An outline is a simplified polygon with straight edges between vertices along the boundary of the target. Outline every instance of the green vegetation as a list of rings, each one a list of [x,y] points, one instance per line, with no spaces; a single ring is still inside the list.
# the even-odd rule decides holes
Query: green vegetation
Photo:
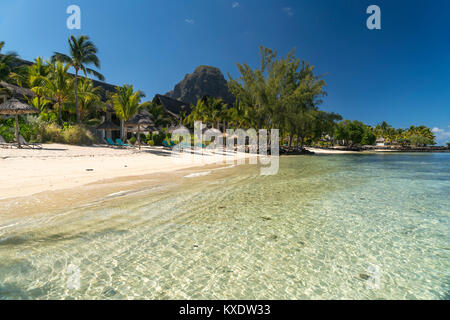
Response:
[[[357,145],[373,145],[376,141],[376,137],[372,130],[369,126],[365,125],[361,122],[355,120],[355,121],[344,120],[336,125],[335,130],[334,137],[335,139],[343,141],[343,144],[348,146]]]
[[[20,68],[17,66],[15,62],[18,57],[18,53],[12,52],[2,53],[2,51],[5,45],[5,42],[1,41],[0,44],[0,81],[4,81],[17,79],[17,75],[21,72]]]
[[[70,49],[70,56],[68,55],[56,52],[52,58],[53,63],[57,61],[67,64],[67,66],[75,68],[74,93],[74,100],[76,112],[77,123],[81,125],[81,112],[78,99],[78,85],[79,71],[82,70],[86,78],[88,73],[96,77],[101,80],[104,80],[103,75],[96,71],[87,67],[89,65],[95,65],[95,67],[100,68],[100,62],[97,56],[98,51],[95,45],[91,42],[87,36],[81,36],[78,38],[71,36],[68,41]]]
[[[117,92],[112,96],[112,101],[116,114],[121,121],[121,137],[123,141],[127,133],[125,131],[124,123],[134,117],[137,113],[139,109],[149,104],[147,103],[141,105],[141,99],[146,96],[140,91],[134,91],[133,85],[124,85],[124,86],[116,88]]]
[[[76,145],[91,145],[97,141],[89,130],[81,126],[75,125],[70,125],[66,124],[65,126],[61,127],[55,124],[44,121],[39,118],[31,116],[20,118],[20,132],[24,139],[29,142],[48,143],[58,143]],[[14,142],[14,119],[4,119],[0,121],[0,135],[8,142]]]
[[[205,97],[197,101],[190,114],[180,114],[180,118],[192,128],[195,121],[201,121],[213,128],[225,129],[232,128],[280,129],[281,144],[301,148],[306,145],[315,146],[341,145],[351,147],[362,145],[374,145],[381,137],[386,145],[417,146],[435,145],[435,136],[431,130],[424,126],[396,129],[384,122],[372,127],[359,121],[345,120],[338,114],[321,110],[326,84],[322,76],[315,73],[314,66],[303,60],[296,58],[294,49],[285,57],[278,57],[276,50],[260,47],[260,66],[254,70],[248,64],[237,64],[239,77],[234,79],[229,75],[228,88],[235,98],[234,105],[214,97]],[[88,66],[100,67],[96,45],[86,36],[68,38],[69,55],[56,52],[50,62],[38,57],[32,66],[21,66],[16,53],[0,54],[0,76],[0,80],[17,84],[34,92],[34,97],[28,99],[28,103],[41,111],[38,117],[29,116],[20,120],[20,132],[26,140],[38,142],[56,142],[74,144],[91,144],[96,141],[89,128],[102,123],[101,117],[112,107],[121,125],[121,137],[124,142],[127,136],[124,124],[131,119],[143,108],[148,110],[155,125],[161,131],[147,136],[142,136],[140,140],[152,145],[162,145],[163,140],[171,139],[164,128],[180,121],[161,106],[150,102],[141,102],[145,95],[131,85],[123,85],[106,92],[92,80],[87,78],[88,73],[103,81],[103,76]],[[0,134],[8,141],[12,141],[14,133],[12,119],[1,120]],[[72,67],[75,71],[74,76],[68,72]],[[4,42],[0,42],[0,53],[4,47]]]

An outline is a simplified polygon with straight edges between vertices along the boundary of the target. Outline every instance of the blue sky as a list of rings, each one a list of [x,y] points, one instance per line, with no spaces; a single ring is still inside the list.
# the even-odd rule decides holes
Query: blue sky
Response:
[[[340,113],[346,118],[360,120],[371,125],[385,120],[397,128],[423,124],[435,129],[440,144],[450,139],[450,28],[448,24],[450,13],[450,0],[426,0],[292,0],[162,0],[158,1],[78,0],[0,0],[0,40],[6,41],[6,50],[15,50],[25,59],[33,59],[38,56],[49,57],[53,51],[67,52],[67,39],[69,35],[89,35],[99,48],[103,72],[108,82],[119,85],[129,83],[144,91],[150,100],[154,94],[167,92],[188,73],[192,72],[198,65],[211,65],[220,68],[225,75],[237,76],[236,62],[245,62],[255,67],[259,64],[259,45],[273,48],[284,56],[292,47],[297,47],[297,56],[315,65],[318,73],[326,75],[328,97],[324,100],[323,109]],[[73,4],[80,6],[82,13],[82,27],[80,31],[66,29],[66,8]],[[366,26],[366,8],[374,3],[381,8],[382,30],[368,30]]]

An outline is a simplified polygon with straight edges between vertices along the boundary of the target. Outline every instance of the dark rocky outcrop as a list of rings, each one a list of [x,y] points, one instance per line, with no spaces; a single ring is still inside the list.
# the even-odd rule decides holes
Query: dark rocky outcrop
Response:
[[[280,155],[314,155],[315,153],[306,149],[289,148],[287,147],[281,146],[280,149]]]
[[[174,90],[167,93],[166,96],[196,105],[198,100],[205,96],[209,96],[223,99],[227,104],[233,104],[235,100],[232,94],[229,92],[227,82],[221,71],[218,68],[209,66],[198,66],[192,74],[187,74],[183,80],[175,86]]]

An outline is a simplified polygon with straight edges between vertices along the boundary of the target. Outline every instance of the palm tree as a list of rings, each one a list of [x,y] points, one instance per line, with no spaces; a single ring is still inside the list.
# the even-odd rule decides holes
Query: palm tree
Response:
[[[0,44],[0,81],[5,81],[9,80],[14,68],[13,65],[17,58],[18,58],[18,54],[14,52],[9,52],[5,54],[1,52],[5,45],[5,42],[1,41]]]
[[[35,60],[35,64],[28,67],[28,82],[29,86],[36,96],[37,100],[37,106],[40,111],[41,109],[41,100],[45,93],[45,77],[47,77],[49,73],[49,66],[45,63],[41,57],[39,57]]]
[[[222,115],[223,111],[226,106],[226,103],[220,98],[209,97],[207,101],[208,110],[209,116],[209,120],[211,121],[213,129],[215,124],[217,124],[217,129],[219,129],[221,120],[222,120]]]
[[[79,83],[78,89],[79,101],[79,106],[81,117],[83,119],[84,114],[93,111],[97,111],[94,109],[101,106],[101,95],[103,88],[94,86],[93,81],[87,78],[83,78]]]
[[[36,96],[32,98],[28,98],[28,104],[37,109],[41,112],[44,112],[47,108],[47,106],[50,106],[52,101],[48,99],[41,97],[42,98],[38,100],[38,96],[37,98]]]
[[[58,109],[58,121],[61,126],[62,124],[62,108],[65,104],[69,102],[71,97],[71,90],[73,83],[72,79],[68,73],[70,66],[69,64],[65,65],[59,61],[54,64],[50,65],[49,76],[44,80],[44,84],[46,96],[50,98],[55,102],[54,107]]]
[[[208,111],[207,109],[207,105],[205,99],[199,99],[196,104],[193,108],[190,114],[185,120],[184,122],[193,125],[196,121],[200,121],[206,123],[209,119]]]
[[[88,36],[81,36],[78,38],[71,36],[68,41],[70,49],[70,56],[62,53],[55,52],[52,61],[59,61],[67,64],[75,69],[75,80],[74,84],[75,100],[75,105],[77,118],[77,122],[81,125],[81,111],[79,107],[78,94],[78,76],[80,69],[86,78],[88,73],[96,77],[100,80],[104,81],[104,76],[98,72],[86,66],[93,65],[98,68],[100,68],[100,62],[97,56],[97,47],[90,41]]]
[[[171,119],[168,115],[163,106],[161,105],[151,104],[153,105],[149,106],[148,110],[152,116],[152,119],[155,124],[156,127],[161,128],[166,126],[170,124],[171,123]]]
[[[134,91],[133,85],[125,85],[121,87],[116,87],[116,93],[112,96],[112,100],[116,115],[120,118],[121,122],[121,137],[124,141],[126,132],[125,133],[124,123],[134,117],[137,113],[139,109],[146,104],[141,104],[141,99],[145,96],[143,92],[139,91]]]

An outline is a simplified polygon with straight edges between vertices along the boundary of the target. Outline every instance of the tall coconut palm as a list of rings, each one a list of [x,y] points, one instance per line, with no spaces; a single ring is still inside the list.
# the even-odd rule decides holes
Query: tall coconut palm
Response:
[[[69,76],[68,71],[70,67],[70,64],[65,65],[59,61],[54,64],[50,65],[49,75],[44,81],[45,92],[46,96],[54,101],[54,106],[58,111],[58,121],[61,126],[62,124],[62,110],[63,106],[69,102],[71,98],[71,90],[73,83],[73,79]]]
[[[134,91],[133,85],[124,85],[121,87],[116,87],[116,93],[112,95],[112,100],[113,104],[116,114],[119,118],[121,123],[121,136],[122,140],[125,140],[126,132],[125,133],[124,123],[129,120],[133,118],[137,113],[140,108],[147,104],[141,104],[141,99],[145,96],[143,92],[139,91]]]
[[[79,107],[78,94],[78,82],[79,70],[83,71],[85,77],[90,74],[103,81],[104,80],[104,76],[98,72],[86,66],[93,65],[100,69],[100,62],[97,55],[98,49],[90,40],[88,36],[83,35],[78,38],[71,36],[68,41],[70,49],[70,55],[55,52],[52,61],[59,61],[67,64],[75,69],[75,79],[74,83],[75,103],[77,121],[80,125],[81,121],[81,111]]]

